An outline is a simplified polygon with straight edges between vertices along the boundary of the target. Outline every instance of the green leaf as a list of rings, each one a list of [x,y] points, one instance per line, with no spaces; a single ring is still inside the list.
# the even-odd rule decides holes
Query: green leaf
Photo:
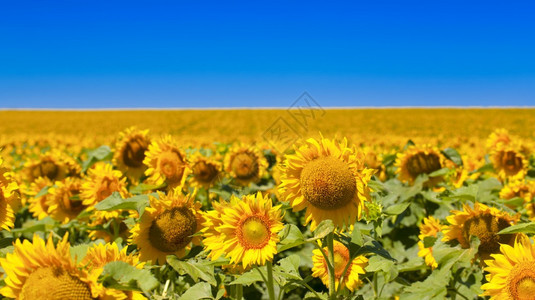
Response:
[[[362,246],[364,244],[364,240],[363,239],[362,234],[358,225],[355,225],[353,231],[351,235],[351,243],[352,243],[358,246]]]
[[[44,187],[36,194],[34,198],[38,198],[47,194],[48,194],[48,190],[53,186],[46,186]]]
[[[39,231],[43,232],[47,232],[53,229],[56,225],[56,221],[54,221],[51,217],[47,216],[47,217],[41,220],[36,221],[33,219],[31,219],[23,224],[22,228],[17,228],[11,229],[12,234],[13,233],[28,234],[32,234]]]
[[[508,206],[512,206],[516,207],[521,206],[523,205],[525,200],[523,198],[519,197],[514,197],[514,198],[506,200],[503,200],[503,204]]]
[[[395,260],[390,254],[387,250],[384,249],[382,245],[378,242],[374,240],[370,240],[365,243],[363,247],[362,247],[358,250],[357,255],[368,253],[374,253],[379,255],[390,260],[395,261]]]
[[[316,228],[314,232],[314,236],[311,240],[315,240],[323,238],[334,231],[334,225],[332,221],[333,220],[327,219],[321,222]]]
[[[266,267],[260,267],[247,272],[241,275],[235,280],[230,283],[230,285],[236,284],[240,284],[246,286],[253,284],[253,283],[263,281],[262,275],[260,273],[261,271],[264,276],[268,276],[267,275]]]
[[[292,224],[287,224],[281,232],[281,240],[277,246],[277,252],[281,252],[294,247],[301,245],[305,242],[304,237],[298,227]]]
[[[380,256],[371,256],[368,262],[368,266],[365,268],[367,272],[382,272],[385,274],[385,278],[388,282],[394,280],[398,275],[398,271],[396,267],[394,261],[386,259]]]
[[[499,234],[503,234],[522,233],[535,233],[535,222],[531,222],[529,223],[525,223],[513,225],[504,229],[497,233]]]
[[[423,240],[424,247],[427,248],[432,247],[435,243],[437,239],[436,237],[429,236],[425,236]]]
[[[14,241],[14,238],[10,237],[6,237],[8,238],[1,238],[0,241],[0,249],[5,248],[9,246],[12,246]]]
[[[383,162],[382,160],[383,165],[387,166],[392,165],[395,161],[397,157],[397,155],[395,154],[388,154],[383,157]]]
[[[449,168],[442,168],[440,169],[435,171],[427,175],[430,177],[437,177],[446,175],[450,170]]]
[[[82,172],[86,172],[93,164],[99,161],[110,160],[113,156],[113,154],[110,147],[106,145],[103,145],[98,148],[91,150],[87,152],[88,156],[88,159],[82,163]]]
[[[174,269],[182,275],[187,274],[196,282],[200,279],[205,281],[214,286],[218,285],[217,284],[214,274],[213,266],[198,264],[200,263],[182,261],[173,256],[168,256],[167,261],[171,266]]]
[[[104,270],[102,274],[104,282],[112,286],[117,286],[117,284],[122,288],[128,290],[133,290],[138,288],[145,292],[147,292],[157,287],[159,283],[149,270],[143,269],[139,269],[123,261],[117,261],[109,263],[104,266]]]
[[[444,156],[453,162],[458,166],[462,166],[464,164],[460,155],[455,149],[451,148],[447,148],[441,151]]]
[[[139,195],[137,194],[142,194],[147,191],[158,190],[166,186],[166,183],[160,184],[161,185],[156,185],[144,184],[142,183],[130,188],[129,192],[132,194]]]
[[[157,193],[154,193],[134,196],[126,199],[122,199],[121,195],[117,192],[113,192],[110,196],[95,205],[95,209],[102,211],[110,211],[122,209],[131,210],[136,210],[140,215],[144,212],[145,207],[149,205],[149,196],[159,197]]]
[[[181,300],[198,299],[214,299],[211,288],[210,284],[204,282],[200,282],[191,287],[187,289],[185,293],[179,298],[177,298]]]
[[[390,206],[384,209],[383,213],[390,215],[399,215],[409,207],[411,203],[409,202],[404,202],[406,203],[401,203]]]

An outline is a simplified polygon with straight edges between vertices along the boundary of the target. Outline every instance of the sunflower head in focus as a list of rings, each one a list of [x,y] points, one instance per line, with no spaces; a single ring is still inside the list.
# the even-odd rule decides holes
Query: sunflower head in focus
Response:
[[[368,259],[363,256],[359,256],[350,261],[350,253],[346,246],[337,241],[334,241],[333,250],[334,254],[335,288],[338,289],[342,275],[344,275],[343,282],[341,284],[343,289],[345,287],[352,291],[353,291],[363,284],[359,277],[359,274],[366,274],[365,270],[364,270],[368,263]],[[312,258],[313,262],[312,273],[312,277],[319,277],[325,285],[329,288],[329,277],[327,263],[324,258],[324,256],[319,249],[314,249]],[[330,258],[330,254],[327,247],[325,247],[321,250]],[[344,274],[344,270],[349,263],[349,266]]]
[[[441,169],[445,166],[445,159],[438,149],[429,145],[419,146],[411,145],[402,153],[398,153],[395,164],[397,168],[396,173],[399,174],[399,180],[403,182],[408,182],[411,186],[418,176],[424,174],[429,174]],[[443,180],[443,176],[437,176],[429,179],[425,184],[427,186],[434,186],[439,182]]]
[[[266,174],[266,170],[268,167],[268,162],[260,149],[252,144],[248,146],[240,143],[232,146],[226,155],[224,161],[224,167],[226,172],[239,184],[245,186],[260,181],[262,177]]]
[[[51,181],[46,177],[40,177],[30,184],[25,193],[28,197],[28,202],[29,210],[33,216],[40,220],[48,216],[48,207],[49,199],[48,201],[49,194],[47,193],[44,195],[38,195],[44,188],[49,188],[53,185]]]
[[[278,233],[283,229],[281,206],[272,206],[272,202],[270,198],[263,196],[260,192],[255,195],[246,195],[240,200],[234,197],[230,205],[224,208],[221,217],[222,224],[216,228],[223,237],[220,245],[223,249],[221,250],[230,261],[231,264],[242,264],[244,268],[254,265],[263,265],[268,261],[272,261],[274,256],[277,252],[276,245],[279,241]]]
[[[208,252],[207,257],[215,260],[224,254],[222,245],[225,237],[220,233],[219,227],[223,224],[222,217],[225,208],[235,205],[238,200],[236,197],[232,197],[230,202],[223,200],[217,201],[213,201],[212,204],[213,209],[202,213],[203,220],[201,232],[204,240],[202,241],[205,251]]]
[[[126,178],[122,177],[122,173],[120,171],[112,169],[112,165],[104,163],[98,163],[88,170],[88,175],[83,180],[81,192],[81,197],[83,200],[83,204],[87,206],[92,206],[107,198],[114,192],[119,192],[123,198],[128,198],[128,192],[126,188]]]
[[[504,244],[500,245],[500,252],[496,254],[492,254],[492,259],[486,260],[485,262],[487,266],[484,270],[488,272],[486,276],[487,282],[480,287],[484,290],[483,296],[490,296],[490,300],[529,300],[534,299],[535,291],[535,247],[526,236],[521,236],[511,245]]]
[[[419,227],[420,230],[418,246],[419,248],[418,256],[424,258],[426,265],[430,266],[433,269],[437,267],[438,265],[432,253],[432,247],[425,247],[424,242],[425,237],[432,237],[436,238],[438,233],[442,228],[440,221],[431,216],[424,219],[422,223]]]
[[[138,182],[145,171],[147,167],[143,162],[145,158],[145,153],[148,149],[150,142],[148,135],[148,130],[139,130],[134,127],[130,127],[119,134],[119,137],[115,145],[115,148],[113,160],[113,164],[133,182]]]
[[[156,264],[165,264],[167,255],[175,255],[182,258],[191,243],[196,244],[200,244],[200,238],[192,235],[200,231],[202,222],[202,217],[200,213],[201,204],[194,201],[194,196],[190,195],[184,196],[180,189],[175,189],[166,194],[158,192],[159,199],[149,195],[150,201],[150,206],[146,208],[138,223],[134,227],[131,231],[131,242],[138,246],[140,254],[141,261],[151,261]]]
[[[55,247],[51,237],[45,242],[38,235],[34,235],[33,242],[16,240],[13,253],[8,253],[5,258],[0,258],[0,263],[6,274],[5,285],[0,291],[3,296],[18,299],[84,299],[88,300],[98,298],[105,295],[106,291],[97,281],[101,270],[88,271],[77,267],[71,257],[67,234]]]
[[[528,162],[526,158],[520,150],[520,144],[514,142],[507,145],[500,144],[494,151],[490,154],[493,165],[499,178],[503,180],[507,179],[510,180],[520,180],[524,178],[528,168]]]
[[[466,204],[463,205],[463,211],[452,211],[453,214],[446,218],[450,225],[444,227],[443,232],[444,234],[443,241],[448,241],[457,240],[460,244],[462,248],[470,248],[470,243],[471,237],[476,236],[480,239],[480,244],[478,250],[478,255],[483,259],[489,258],[490,254],[498,253],[500,244],[512,244],[516,236],[515,234],[496,234],[500,231],[512,225],[518,221],[520,215],[511,216],[507,213],[480,203],[475,203],[473,208]]]
[[[282,167],[281,183],[279,189],[282,200],[289,201],[295,212],[306,208],[305,223],[311,223],[311,231],[322,221],[330,218],[339,229],[351,225],[362,217],[362,212],[365,208],[364,201],[370,201],[370,191],[368,184],[375,170],[365,168],[363,160],[363,154],[348,147],[346,138],[341,142],[322,138],[318,141],[312,138],[307,140],[305,144],[297,148],[295,154],[287,155]]]
[[[215,159],[203,156],[200,152],[195,152],[190,159],[191,163],[191,175],[190,187],[202,187],[207,190],[211,187],[220,179],[222,167],[220,162]]]
[[[48,206],[48,214],[54,219],[65,224],[76,217],[88,206],[84,205],[80,197],[80,193],[82,186],[81,179],[73,177],[69,177],[61,181],[56,181],[54,186],[47,190],[49,194],[46,199],[46,203]]]
[[[144,174],[148,176],[148,182],[152,184],[159,185],[166,183],[169,190],[180,187],[181,188],[184,186],[186,178],[191,171],[184,152],[176,145],[176,141],[170,136],[163,136],[160,140],[154,141],[150,144],[143,163],[148,167]]]

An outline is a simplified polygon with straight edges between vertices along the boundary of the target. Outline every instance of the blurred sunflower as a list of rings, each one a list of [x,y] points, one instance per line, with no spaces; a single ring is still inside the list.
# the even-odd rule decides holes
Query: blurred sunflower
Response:
[[[491,255],[492,259],[486,260],[487,267],[484,270],[489,273],[486,276],[487,282],[480,287],[484,292],[481,296],[490,296],[490,300],[527,300],[534,299],[535,295],[535,247],[526,236],[517,239],[512,246],[505,244],[500,245],[500,253]]]
[[[95,210],[91,216],[91,220],[88,225],[94,229],[89,229],[89,237],[91,240],[102,239],[106,242],[112,242],[115,238],[120,237],[124,240],[127,240],[130,235],[130,232],[128,227],[124,221],[121,213],[123,212],[119,210],[107,212],[108,211],[99,211]],[[135,211],[130,211],[130,218],[138,218],[138,213]],[[103,228],[107,224],[107,229]]]
[[[258,183],[265,174],[268,167],[268,163],[261,150],[257,147],[253,145],[248,146],[240,143],[232,146],[226,156],[224,162],[225,171],[239,184],[245,186],[249,185],[251,183]]]
[[[535,194],[535,181],[525,180],[512,180],[505,185],[502,189],[499,194],[500,198],[507,200],[518,197],[524,199],[525,202],[531,202]]]
[[[14,214],[13,203],[18,201],[20,198],[19,188],[18,184],[14,181],[12,181],[11,174],[7,169],[2,166],[3,162],[2,158],[0,156],[0,228],[7,230],[14,227],[14,223],[13,223],[15,219]]]
[[[81,197],[85,206],[91,207],[110,196],[114,192],[119,192],[122,198],[127,198],[129,194],[126,188],[126,178],[122,177],[122,173],[117,170],[113,170],[111,164],[102,163],[98,163],[88,170],[88,175],[83,180],[80,197]],[[110,218],[115,216],[117,213],[112,211],[108,213]]]
[[[342,275],[344,276],[343,280],[341,284],[342,288],[346,287],[351,291],[353,291],[363,284],[359,278],[359,274],[364,274],[366,273],[364,269],[368,263],[368,259],[363,256],[359,256],[350,261],[350,253],[346,246],[337,241],[334,241],[333,249],[334,255],[335,289],[338,289]],[[319,277],[325,285],[329,288],[329,277],[327,263],[325,260],[324,256],[319,249],[314,249],[312,259],[313,263],[312,272],[312,277]],[[325,246],[323,249],[325,256],[330,257],[329,250]],[[344,271],[349,263],[349,265],[345,274]]]
[[[214,159],[205,157],[201,153],[197,152],[190,159],[191,163],[192,177],[191,176],[190,187],[202,187],[208,190],[216,182],[220,179],[221,175],[221,163]]]
[[[146,261],[151,260],[155,264],[165,264],[167,255],[175,255],[179,257],[183,256],[190,243],[199,244],[200,238],[193,235],[201,230],[202,217],[200,213],[201,204],[196,202],[193,195],[183,195],[180,189],[175,189],[166,195],[158,191],[159,199],[149,195],[150,201],[150,206],[146,208],[138,223],[134,227],[131,231],[131,242],[138,245],[141,260]]]
[[[278,233],[283,229],[281,205],[273,206],[270,198],[263,196],[260,192],[255,195],[246,195],[241,200],[237,199],[232,200],[231,205],[224,208],[221,217],[221,224],[217,229],[223,237],[220,246],[225,254],[226,258],[230,258],[230,264],[242,264],[244,268],[253,265],[263,265],[268,261],[272,261],[273,257],[277,252],[276,245],[279,241]]]
[[[166,136],[157,141],[153,141],[149,146],[148,150],[145,154],[146,156],[143,162],[148,168],[144,173],[149,176],[148,181],[152,184],[159,185],[166,183],[169,190],[179,187],[182,188],[188,175],[191,171],[184,152],[180,150],[171,136]]]
[[[396,158],[395,165],[397,168],[396,173],[399,174],[399,180],[403,182],[408,182],[411,186],[420,174],[430,174],[435,171],[439,170],[445,166],[444,157],[437,148],[429,145],[417,146],[411,145],[402,153],[398,153]],[[428,178],[430,179],[424,185],[431,187],[443,180],[442,176]]]
[[[54,150],[40,155],[38,159],[31,159],[24,164],[24,169],[26,176],[26,180],[31,183],[40,177],[46,177],[52,181],[62,180],[67,177],[76,176],[76,177],[80,176],[81,168],[79,164],[70,156],[57,150]]]
[[[40,220],[48,216],[48,199],[49,195],[48,192],[43,195],[37,195],[45,188],[49,188],[53,185],[51,181],[46,177],[38,177],[35,181],[31,183],[29,187],[24,193],[28,196],[28,200],[29,210],[33,216]]]
[[[498,147],[500,147],[503,145],[508,145],[512,140],[512,138],[507,130],[503,128],[499,128],[492,132],[489,136],[486,142],[486,145],[487,151],[491,152]]]
[[[432,253],[433,251],[432,247],[424,247],[424,239],[427,237],[432,237],[436,238],[438,233],[442,228],[439,221],[432,216],[427,217],[429,218],[424,218],[423,223],[419,225],[420,233],[418,236],[419,240],[418,245],[419,249],[418,256],[424,258],[426,265],[430,266],[434,270],[438,265]]]
[[[345,138],[341,143],[322,138],[318,141],[312,138],[307,140],[305,144],[297,148],[295,155],[287,155],[282,167],[281,183],[279,187],[282,201],[289,201],[295,212],[306,208],[305,223],[311,223],[312,232],[320,222],[330,218],[338,228],[351,225],[362,217],[362,212],[365,208],[364,201],[370,201],[370,191],[368,183],[375,170],[365,168],[362,153],[355,153],[353,149],[349,148]]]
[[[519,150],[519,145],[515,143],[512,143],[508,145],[500,145],[495,151],[491,153],[491,160],[496,171],[499,177],[503,180],[507,179],[512,180],[524,179],[528,166],[528,162],[526,158]]]
[[[46,244],[38,235],[34,235],[33,242],[16,240],[13,253],[8,253],[5,258],[0,258],[0,263],[6,274],[5,285],[0,291],[3,296],[11,298],[22,299],[94,299],[105,295],[107,291],[97,282],[98,277],[101,272],[97,270],[89,272],[76,266],[71,257],[67,234],[55,247],[50,236]]]
[[[80,192],[82,185],[80,179],[75,177],[69,177],[61,181],[56,181],[54,186],[48,189],[49,196],[47,196],[46,203],[48,206],[48,214],[54,219],[65,224],[71,220],[76,218],[87,206],[85,206],[80,198]]]
[[[476,202],[473,209],[465,203],[463,206],[463,211],[452,210],[453,215],[448,216],[447,219],[450,225],[443,227],[444,236],[442,240],[447,241],[457,240],[460,244],[462,248],[470,248],[470,243],[471,237],[476,236],[480,239],[480,244],[478,250],[478,254],[483,260],[489,258],[491,254],[498,253],[500,244],[511,244],[515,238],[516,234],[496,234],[500,231],[510,226],[518,221],[520,215],[512,216],[495,208]]]
[[[113,159],[113,164],[133,182],[138,182],[140,178],[148,167],[143,164],[145,157],[145,153],[148,149],[150,142],[148,135],[148,130],[139,130],[134,127],[131,127],[120,133],[119,132],[119,137],[115,145],[115,149]]]

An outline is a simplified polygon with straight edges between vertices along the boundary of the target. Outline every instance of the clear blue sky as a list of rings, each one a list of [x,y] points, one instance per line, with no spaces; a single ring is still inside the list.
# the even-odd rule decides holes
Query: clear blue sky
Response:
[[[323,1],[292,2],[286,1],[209,2],[205,1],[20,1],[1,1],[0,8],[0,107],[98,108],[103,107],[183,107],[288,106],[305,90],[324,106],[484,105],[535,105],[535,1],[349,1],[345,2]]]

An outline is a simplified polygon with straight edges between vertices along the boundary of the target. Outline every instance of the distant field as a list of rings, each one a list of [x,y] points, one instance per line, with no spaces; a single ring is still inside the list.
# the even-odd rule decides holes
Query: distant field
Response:
[[[398,145],[410,138],[415,141],[434,143],[447,143],[458,138],[475,140],[486,138],[495,128],[505,128],[522,138],[533,138],[535,134],[535,109],[328,109],[323,111],[295,110],[290,112],[286,110],[217,110],[155,111],[0,111],[0,136],[6,139],[19,135],[29,135],[35,137],[46,135],[85,137],[97,143],[104,143],[114,139],[117,133],[130,126],[135,125],[141,129],[149,129],[152,134],[171,134],[186,144],[209,143],[214,141],[229,142],[238,140],[246,142],[263,140],[263,134],[276,122],[276,126],[289,127],[290,133],[302,136],[318,136],[319,131],[325,136],[345,136],[359,144],[367,144]],[[297,116],[297,120],[290,115]]]

